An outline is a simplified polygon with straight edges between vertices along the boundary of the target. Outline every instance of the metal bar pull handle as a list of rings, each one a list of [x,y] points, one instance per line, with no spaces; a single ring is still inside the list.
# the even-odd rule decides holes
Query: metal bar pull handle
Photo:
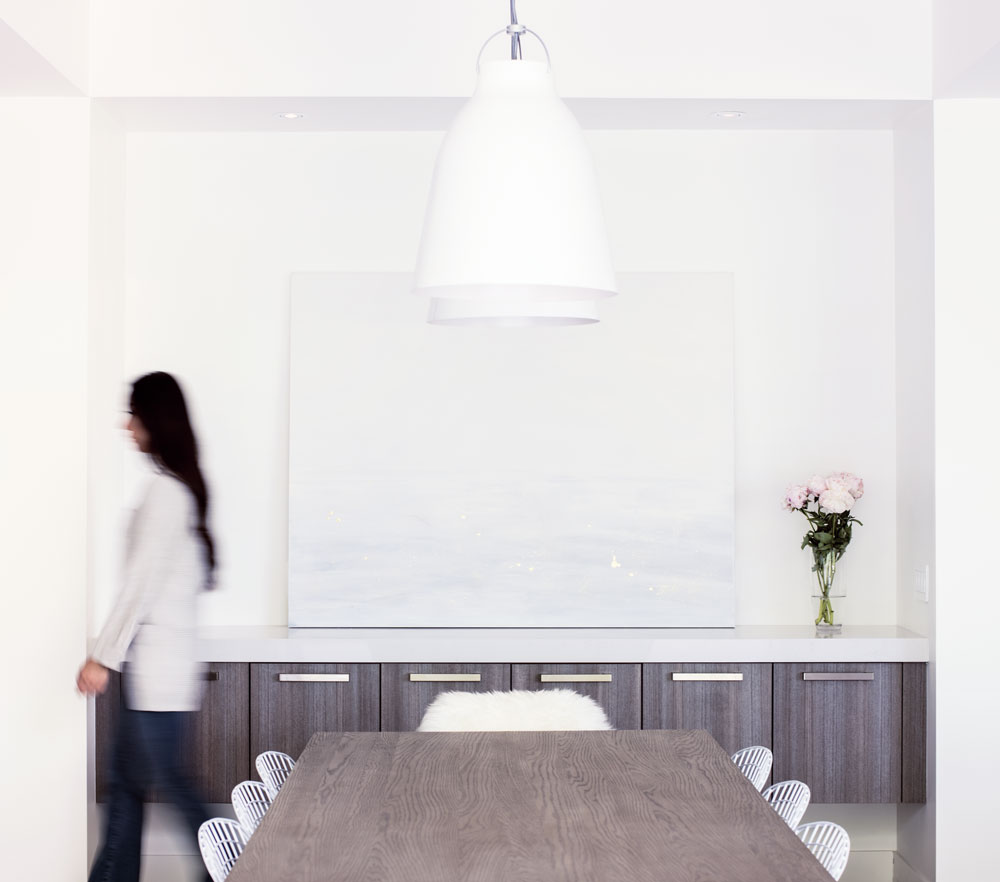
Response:
[[[203,674],[203,681],[217,681],[220,679],[220,675],[218,671],[205,671]]]
[[[673,681],[702,682],[735,682],[742,681],[744,677],[743,673],[739,672],[696,673],[672,672],[671,677]]]
[[[481,673],[409,673],[409,680],[413,682],[481,682]]]
[[[337,682],[350,682],[350,673],[307,673],[299,674],[283,673],[278,675],[278,682],[316,682],[320,683]]]
[[[612,682],[612,674],[608,673],[555,674],[547,674],[544,673],[539,675],[540,683],[607,683]]]
[[[815,672],[803,672],[802,677],[804,681],[873,681],[875,676],[873,672],[859,672],[855,673],[851,672],[839,673]]]

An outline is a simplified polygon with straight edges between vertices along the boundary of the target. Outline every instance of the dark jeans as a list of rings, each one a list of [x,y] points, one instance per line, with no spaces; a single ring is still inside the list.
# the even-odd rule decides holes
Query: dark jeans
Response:
[[[209,816],[187,779],[182,758],[183,732],[188,713],[137,711],[122,706],[110,770],[110,783],[103,842],[90,873],[89,882],[139,882],[144,797],[153,787],[162,798],[176,805],[196,840],[199,827]]]

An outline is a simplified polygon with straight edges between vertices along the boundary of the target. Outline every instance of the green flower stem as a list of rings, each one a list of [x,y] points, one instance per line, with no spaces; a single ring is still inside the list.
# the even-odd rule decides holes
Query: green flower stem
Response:
[[[830,592],[836,572],[836,552],[832,550],[825,554],[817,556],[815,569],[820,590],[820,596],[819,614],[815,622],[816,626],[823,623],[829,626],[834,626],[834,611],[830,598]]]
[[[834,611],[828,595],[823,595],[820,600],[819,615],[815,621],[816,626],[822,623],[830,626],[834,626]]]

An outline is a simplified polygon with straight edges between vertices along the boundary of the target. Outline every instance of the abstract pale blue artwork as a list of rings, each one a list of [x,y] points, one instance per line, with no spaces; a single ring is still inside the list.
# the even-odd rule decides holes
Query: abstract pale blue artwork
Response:
[[[409,274],[294,274],[291,287],[289,526],[289,624],[294,627],[726,627],[734,625],[733,542],[734,444],[732,276],[720,273],[622,274],[619,296],[600,303],[601,323],[586,326],[513,329],[433,326],[425,322],[427,303],[409,292]]]

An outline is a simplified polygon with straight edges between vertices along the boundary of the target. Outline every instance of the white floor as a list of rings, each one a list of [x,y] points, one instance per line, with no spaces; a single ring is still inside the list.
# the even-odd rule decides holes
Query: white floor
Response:
[[[200,882],[204,877],[204,866],[199,857],[191,855],[143,855],[140,882]]]
[[[893,877],[893,852],[886,851],[880,852],[856,852],[852,853],[845,871],[841,878],[841,882],[889,882]]]

